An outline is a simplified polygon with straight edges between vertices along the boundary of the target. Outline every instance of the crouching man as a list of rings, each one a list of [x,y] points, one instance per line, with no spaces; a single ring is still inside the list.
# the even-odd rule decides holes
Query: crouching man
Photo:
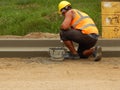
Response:
[[[72,9],[71,3],[67,1],[61,1],[58,6],[59,13],[63,15],[64,16],[64,20],[61,25],[60,28],[60,35],[61,39],[64,43],[67,48],[68,48],[70,52],[64,55],[65,60],[66,59],[68,59],[66,58],[71,59],[88,58],[91,54],[92,55],[94,56],[94,60],[97,61],[101,60],[102,55],[101,48],[100,46],[93,47],[95,46],[98,39],[99,34],[98,31],[98,30],[94,22],[89,16],[89,15],[83,12],[76,9]],[[79,43],[77,44],[79,45],[77,51],[75,48],[73,44],[73,42]]]

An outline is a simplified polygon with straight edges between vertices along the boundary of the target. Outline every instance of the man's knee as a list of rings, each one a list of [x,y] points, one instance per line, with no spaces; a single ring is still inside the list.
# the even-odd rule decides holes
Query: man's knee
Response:
[[[68,39],[70,35],[69,34],[69,30],[61,30],[60,33],[60,38],[65,41],[68,40],[70,39]]]

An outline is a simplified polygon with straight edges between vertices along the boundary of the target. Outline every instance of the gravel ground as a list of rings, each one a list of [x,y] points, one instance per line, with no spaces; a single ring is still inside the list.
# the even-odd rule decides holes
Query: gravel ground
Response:
[[[50,61],[49,58],[43,57],[36,57],[34,58],[0,58],[0,90],[120,90],[120,58],[104,58],[99,62],[95,62],[90,59],[82,60],[84,59],[78,60],[67,60],[60,62]]]

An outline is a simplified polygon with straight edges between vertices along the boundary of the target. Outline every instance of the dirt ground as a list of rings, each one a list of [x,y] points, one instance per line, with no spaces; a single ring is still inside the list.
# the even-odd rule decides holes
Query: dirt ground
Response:
[[[91,58],[84,60],[83,59],[79,60],[65,60],[61,62],[58,62],[52,61],[47,57],[39,57],[29,58],[25,57],[27,58],[0,58],[0,90],[120,90],[120,57],[118,58],[104,58],[99,62],[93,62]],[[40,39],[49,38],[58,38],[59,36],[58,34],[40,33],[30,33],[30,34],[23,36],[12,36],[8,35],[4,36],[0,36],[0,38],[10,39],[14,38],[12,39],[18,38],[16,39],[27,38],[35,38]]]
[[[95,62],[91,60],[93,59],[88,59],[82,60],[84,59],[78,60],[65,60],[61,62],[58,62],[52,61],[48,58],[44,57],[36,57],[32,58],[0,58],[0,90],[120,90],[120,58],[104,58],[99,62]]]
[[[32,39],[48,39],[59,38],[59,34],[48,33],[38,32],[33,32],[31,33],[30,33],[26,35],[22,36],[12,35],[2,35],[1,34],[0,39],[4,39],[2,38],[7,39],[27,39],[25,38]]]

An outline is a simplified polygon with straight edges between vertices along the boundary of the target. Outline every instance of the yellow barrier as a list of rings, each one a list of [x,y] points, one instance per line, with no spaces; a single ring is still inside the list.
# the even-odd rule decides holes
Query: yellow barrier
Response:
[[[101,11],[102,15],[102,37],[105,38],[120,38],[120,1],[116,0],[102,0],[101,4],[101,8],[102,12]]]

